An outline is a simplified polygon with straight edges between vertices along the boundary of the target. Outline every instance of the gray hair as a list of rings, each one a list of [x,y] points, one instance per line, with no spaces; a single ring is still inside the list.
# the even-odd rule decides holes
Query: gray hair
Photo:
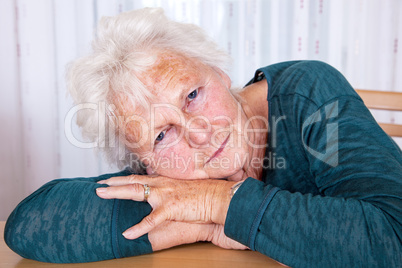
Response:
[[[153,65],[157,61],[154,50],[167,50],[182,54],[188,58],[194,58],[209,66],[216,67],[227,72],[231,60],[228,54],[220,49],[204,31],[196,25],[176,22],[168,19],[161,8],[146,8],[123,13],[113,17],[104,17],[100,20],[92,46],[92,53],[87,56],[80,58],[69,64],[67,71],[67,87],[76,105],[89,103],[98,105],[102,103],[103,107],[110,107],[113,103],[112,98],[117,92],[126,96],[133,103],[145,105],[151,93],[141,82],[137,76]],[[113,118],[113,111],[106,109],[112,116],[99,116],[99,111],[87,109],[81,109],[77,114],[77,124],[82,130],[83,137],[87,140],[98,144],[97,148],[102,152],[110,164],[115,164],[119,167],[131,166],[137,172],[144,170],[125,144],[122,152],[122,148],[109,141],[118,133],[118,127]],[[100,128],[113,130],[101,133]]]

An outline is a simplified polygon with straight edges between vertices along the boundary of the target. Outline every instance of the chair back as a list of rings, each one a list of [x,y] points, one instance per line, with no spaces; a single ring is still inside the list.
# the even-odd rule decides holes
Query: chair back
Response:
[[[382,110],[394,111],[398,111],[402,112],[402,92],[378,91],[368,90],[356,89],[356,91],[360,96],[363,100],[365,104],[369,109]],[[402,125],[398,124],[383,123],[379,123],[379,124],[387,134],[393,137],[402,137]]]

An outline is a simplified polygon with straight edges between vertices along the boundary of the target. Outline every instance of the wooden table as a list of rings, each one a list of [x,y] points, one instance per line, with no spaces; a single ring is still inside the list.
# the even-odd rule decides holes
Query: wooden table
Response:
[[[248,268],[261,267],[283,267],[280,264],[258,252],[248,251],[228,250],[222,249],[210,243],[199,243],[180,246],[154,253],[140,256],[98,262],[74,264],[56,264],[46,263],[25,259],[21,257],[9,249],[4,241],[4,227],[5,223],[3,220],[0,224],[0,231],[1,235],[0,242],[0,268],[19,267],[42,267],[46,268],[51,267],[97,267],[152,267],[205,267],[209,268],[218,267],[220,268],[225,267],[244,267]]]

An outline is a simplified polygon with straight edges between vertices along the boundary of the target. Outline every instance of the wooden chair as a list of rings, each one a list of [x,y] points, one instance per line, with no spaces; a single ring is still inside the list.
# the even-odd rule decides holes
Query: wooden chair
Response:
[[[402,111],[402,92],[377,91],[356,89],[356,91],[360,96],[363,100],[366,106],[371,109],[381,110],[396,111]],[[379,123],[379,124],[387,134],[393,137],[402,137],[402,125],[394,124],[383,123]]]

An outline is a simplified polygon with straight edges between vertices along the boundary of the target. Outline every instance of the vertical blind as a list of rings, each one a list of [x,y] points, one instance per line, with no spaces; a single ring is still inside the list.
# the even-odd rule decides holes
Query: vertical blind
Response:
[[[3,145],[0,150],[1,160],[0,220],[5,220],[13,207],[24,197],[49,180],[62,177],[92,176],[117,170],[108,165],[90,149],[77,148],[66,135],[66,126],[71,127],[73,136],[80,142],[80,132],[74,122],[65,122],[66,116],[72,107],[72,101],[66,94],[64,75],[66,63],[89,52],[95,26],[101,17],[115,15],[121,12],[144,7],[163,7],[167,15],[174,20],[198,24],[233,57],[233,66],[230,73],[234,86],[242,86],[251,78],[257,68],[282,61],[304,59],[320,60],[331,64],[343,73],[355,88],[395,91],[402,91],[402,0],[396,0],[142,0],[1,0],[0,5],[0,47],[1,125],[0,136]],[[378,120],[402,123],[402,114],[388,112],[374,114]]]

